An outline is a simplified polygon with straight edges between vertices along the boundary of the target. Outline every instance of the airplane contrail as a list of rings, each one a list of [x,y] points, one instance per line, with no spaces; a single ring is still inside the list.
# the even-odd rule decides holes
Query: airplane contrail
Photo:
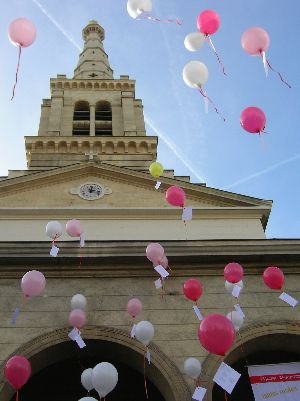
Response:
[[[186,159],[176,147],[174,143],[166,135],[161,133],[147,117],[145,115],[145,122],[166,145],[171,149],[173,153],[182,163],[193,175],[203,183],[205,182],[205,179],[195,170],[190,161]]]
[[[82,49],[80,46],[63,28],[53,17],[38,0],[31,0],[43,13],[56,27],[70,43],[76,47],[81,53]]]
[[[249,181],[254,178],[259,177],[272,171],[284,165],[294,161],[300,159],[300,153],[298,154],[293,156],[289,158],[283,160],[275,164],[260,171],[247,176],[229,185],[224,188],[226,190],[248,181]]]

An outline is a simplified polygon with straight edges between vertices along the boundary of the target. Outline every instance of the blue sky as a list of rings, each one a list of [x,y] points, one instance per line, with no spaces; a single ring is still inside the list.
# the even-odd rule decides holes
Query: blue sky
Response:
[[[158,159],[167,168],[175,168],[175,175],[190,175],[193,182],[205,181],[208,186],[265,199],[272,199],[274,203],[267,231],[268,238],[300,238],[299,196],[300,144],[299,102],[300,84],[300,43],[300,4],[294,0],[279,1],[269,0],[185,0],[153,0],[153,16],[161,19],[180,18],[184,25],[132,20],[126,12],[126,0],[12,0],[0,4],[0,36],[1,46],[0,79],[1,124],[0,141],[0,175],[7,175],[7,170],[25,169],[25,155],[23,135],[37,135],[41,98],[49,98],[49,79],[59,74],[66,74],[71,78],[78,59],[79,49],[82,45],[81,30],[92,19],[96,19],[106,30],[105,48],[116,78],[125,73],[136,80],[136,97],[143,100],[148,135],[159,135]],[[215,57],[208,45],[196,53],[187,52],[183,44],[185,35],[196,30],[196,17],[206,9],[216,10],[221,20],[220,29],[212,38],[228,75],[223,75]],[[273,67],[281,72],[293,88],[289,90],[272,71],[266,79],[261,60],[257,57],[250,57],[241,49],[240,38],[244,30],[259,25],[269,33],[271,41],[267,56]],[[11,21],[20,17],[25,17],[33,21],[37,29],[37,38],[34,44],[23,51],[15,99],[10,101],[17,62],[17,49],[7,40],[7,29]],[[198,92],[187,87],[182,80],[182,70],[185,64],[192,60],[199,60],[205,63],[209,71],[209,78],[205,89],[226,119],[225,124],[211,107],[207,115],[204,110],[203,99]],[[239,123],[240,111],[249,106],[257,106],[264,110],[267,118],[266,134],[261,137],[249,134],[242,130]]]

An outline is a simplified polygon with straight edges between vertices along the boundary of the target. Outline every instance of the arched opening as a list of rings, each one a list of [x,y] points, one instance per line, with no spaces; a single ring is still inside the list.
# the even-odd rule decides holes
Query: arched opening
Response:
[[[300,350],[299,346],[300,334],[300,326],[295,322],[281,322],[279,323],[259,324],[248,327],[241,331],[233,350],[227,356],[223,361],[241,374],[240,378],[229,397],[230,401],[253,401],[254,397],[251,386],[247,367],[250,365],[262,365],[295,362],[300,362]],[[220,365],[220,358],[211,355],[204,361],[203,370],[201,376],[209,380],[207,386],[209,390],[208,393],[207,401],[224,401],[224,390],[212,381],[217,369]]]
[[[90,133],[90,110],[89,103],[85,101],[80,101],[76,102],[74,107],[73,122],[73,135],[89,135]]]
[[[80,350],[76,343],[68,339],[68,329],[58,329],[35,338],[14,352],[14,354],[24,355],[30,360],[32,368],[32,375],[30,379],[21,390],[21,399],[33,401],[71,401],[78,400],[86,395],[86,390],[81,386],[80,377],[83,370],[90,367],[94,367],[97,363],[105,361],[112,363],[117,369],[119,374],[119,380],[117,386],[107,397],[110,401],[137,401],[146,400],[144,381],[144,346],[130,337],[128,333],[121,330],[105,327],[89,327],[84,329],[83,337],[87,346]],[[190,401],[191,395],[187,385],[177,367],[155,345],[151,345],[151,364],[146,366],[147,387],[149,394],[149,400],[162,401]],[[2,378],[0,385],[0,401],[14,401],[15,397],[10,386]],[[91,395],[98,399],[96,392],[92,390]]]
[[[101,102],[97,102],[95,110],[95,135],[98,136],[111,136],[112,134],[112,114],[111,105],[109,102],[105,101],[99,101]]]
[[[146,399],[145,395],[144,378],[143,373],[122,360],[120,362],[120,354],[125,352],[118,345],[96,340],[88,340],[84,349],[80,350],[75,343],[69,341],[50,348],[49,352],[59,353],[64,356],[64,360],[55,362],[33,375],[21,392],[21,397],[23,400],[38,401],[51,401],[55,400],[76,401],[88,394],[81,384],[80,378],[81,374],[84,369],[96,366],[96,364],[104,361],[112,363],[116,368],[118,372],[118,383],[116,387],[106,398],[110,401],[138,401]],[[166,401],[153,383],[147,378],[147,390],[152,399],[156,401]],[[90,396],[98,399],[97,391],[91,390]],[[15,397],[11,397],[11,401],[15,401]],[[140,356],[141,362],[144,357]]]

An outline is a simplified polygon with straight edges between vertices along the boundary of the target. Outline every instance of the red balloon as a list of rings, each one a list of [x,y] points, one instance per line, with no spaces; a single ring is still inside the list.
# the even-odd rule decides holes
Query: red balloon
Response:
[[[167,202],[171,205],[174,206],[184,207],[185,199],[185,193],[183,189],[177,186],[172,186],[168,188],[165,195],[166,197]]]
[[[266,118],[264,112],[260,109],[256,107],[249,107],[244,110],[243,111],[240,116],[240,122],[243,129],[250,133],[260,133],[264,130],[266,123]]]
[[[233,284],[235,284],[242,280],[243,278],[243,269],[241,265],[238,263],[232,262],[228,264],[227,264],[224,269],[224,279],[229,282]]]
[[[197,27],[200,32],[207,36],[207,35],[211,35],[215,33],[219,29],[220,23],[220,19],[218,15],[218,14],[211,10],[207,10],[203,12],[197,17]]]
[[[197,302],[200,297],[201,297],[202,293],[202,286],[199,280],[194,279],[190,279],[186,281],[183,286],[183,291],[186,298],[192,301]]]
[[[266,269],[265,270],[263,274],[263,280],[267,287],[274,290],[278,290],[282,289],[284,282],[284,275],[281,269],[277,267],[273,266],[271,266]]]
[[[211,353],[218,355],[224,356],[234,343],[235,337],[235,331],[234,327],[232,323],[226,316],[219,314],[212,314],[204,318],[201,323],[198,332],[198,337],[201,344],[205,349]]]
[[[31,374],[31,366],[29,361],[25,357],[16,355],[10,358],[6,363],[4,369],[4,375],[6,379],[12,387],[16,390],[20,389],[28,380]]]

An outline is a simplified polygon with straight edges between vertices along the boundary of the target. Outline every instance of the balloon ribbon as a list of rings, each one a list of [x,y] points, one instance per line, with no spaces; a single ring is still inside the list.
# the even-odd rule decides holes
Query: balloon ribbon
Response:
[[[279,76],[280,79],[284,84],[290,88],[291,88],[291,85],[286,81],[285,80],[280,72],[274,69],[270,63],[268,59],[265,58],[265,61],[268,67]],[[261,52],[261,56],[264,62],[264,57],[263,53],[265,52]]]
[[[13,100],[15,94],[15,90],[18,80],[18,73],[20,65],[20,61],[22,48],[23,47],[19,46],[19,49],[18,60],[16,74],[15,82],[13,87],[13,91],[12,95],[11,100]]]
[[[227,75],[225,71],[225,68],[221,61],[219,56],[211,39],[210,35],[206,35],[206,39],[207,38],[212,49],[222,69],[223,74],[226,75]]]
[[[201,86],[198,87],[200,94],[201,92],[201,95],[211,103],[216,113],[220,115],[220,116],[223,120],[225,122],[226,120],[220,113],[219,111],[213,102],[206,94],[203,90]]]
[[[144,353],[144,383],[146,396],[147,400],[149,398],[148,395],[147,385],[146,374],[146,350]]]
[[[178,18],[174,19],[167,19],[163,20],[155,17],[153,17],[146,12],[144,12],[141,8],[141,17],[137,19],[145,19],[150,20],[155,22],[170,23],[176,23],[178,25],[182,25],[182,21],[179,19]]]

